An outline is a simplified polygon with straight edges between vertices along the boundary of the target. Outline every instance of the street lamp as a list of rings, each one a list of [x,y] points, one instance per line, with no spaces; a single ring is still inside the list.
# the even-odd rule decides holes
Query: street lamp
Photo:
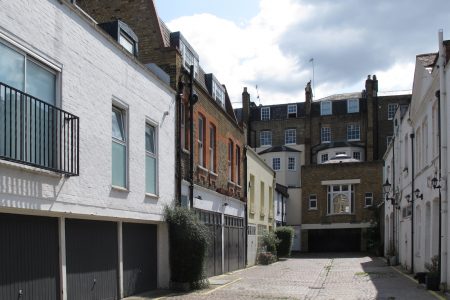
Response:
[[[432,185],[433,189],[439,189],[442,187],[439,184],[439,180],[435,177],[434,176],[431,180]]]
[[[383,189],[385,196],[386,194],[386,199],[388,194],[389,193],[391,188],[391,184],[389,182],[387,178],[386,181],[383,185]]]
[[[417,198],[421,198],[419,199],[423,200],[423,192],[422,194],[418,188],[413,192],[415,193],[415,197]]]

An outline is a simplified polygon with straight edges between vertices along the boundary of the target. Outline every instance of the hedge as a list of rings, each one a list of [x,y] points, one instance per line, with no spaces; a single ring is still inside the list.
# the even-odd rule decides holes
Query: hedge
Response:
[[[292,241],[293,241],[294,233],[294,229],[291,227],[279,227],[275,229],[275,234],[279,242],[277,245],[277,253],[278,257],[289,257],[291,253]]]

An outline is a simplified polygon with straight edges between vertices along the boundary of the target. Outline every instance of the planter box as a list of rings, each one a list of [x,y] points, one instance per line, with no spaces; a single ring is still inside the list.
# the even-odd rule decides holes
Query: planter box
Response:
[[[427,272],[417,272],[414,278],[417,279],[419,284],[425,284],[426,282],[426,275],[429,273]]]
[[[425,278],[426,288],[429,290],[438,291],[439,289],[440,279],[439,281],[439,276],[435,274],[432,274],[428,273]]]

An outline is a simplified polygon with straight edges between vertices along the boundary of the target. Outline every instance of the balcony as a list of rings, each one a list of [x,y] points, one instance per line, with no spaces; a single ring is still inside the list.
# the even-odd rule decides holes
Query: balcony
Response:
[[[0,159],[18,163],[71,176],[77,176],[79,172],[79,118],[76,116],[0,82]]]

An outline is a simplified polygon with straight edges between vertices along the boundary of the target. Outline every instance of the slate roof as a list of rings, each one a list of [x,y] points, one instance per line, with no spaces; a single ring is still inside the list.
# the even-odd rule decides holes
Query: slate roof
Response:
[[[341,100],[354,99],[358,99],[363,98],[361,92],[352,93],[348,93],[336,94],[325,97],[317,100],[313,101],[313,103],[324,101],[332,101]]]
[[[170,47],[170,33],[171,33],[169,29],[166,25],[161,18],[159,18],[159,22],[161,30],[164,46],[165,47]]]
[[[297,150],[286,146],[273,146],[258,153],[259,155],[267,153],[276,152],[301,152]]]
[[[432,67],[436,62],[438,57],[438,53],[428,53],[426,54],[421,54],[416,56],[418,62],[420,62],[425,68],[430,67]]]

